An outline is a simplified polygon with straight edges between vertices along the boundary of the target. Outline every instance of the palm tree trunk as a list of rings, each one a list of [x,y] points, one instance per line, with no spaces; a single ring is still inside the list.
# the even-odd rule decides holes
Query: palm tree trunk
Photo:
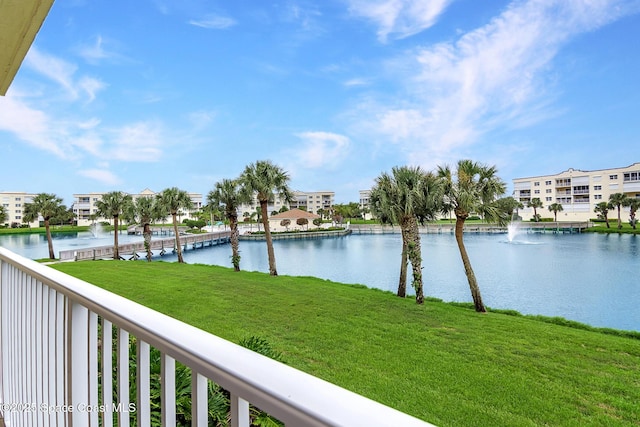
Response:
[[[618,219],[618,224],[617,228],[620,229],[622,228],[621,215],[621,210],[620,206],[617,207]]]
[[[401,227],[406,230],[407,242],[407,255],[412,267],[413,279],[412,284],[416,294],[416,304],[424,304],[423,284],[421,260],[421,252],[420,239],[416,216],[410,216],[403,219],[401,223]]]
[[[406,297],[407,268],[407,262],[408,264],[407,255],[407,250],[406,239],[404,230],[400,230],[402,231],[402,246],[401,265],[399,281],[398,285],[397,296],[402,298]]]
[[[118,233],[119,225],[118,216],[114,216],[114,253],[113,257],[115,261],[120,259],[119,252]]]
[[[467,253],[463,240],[463,228],[465,219],[457,216],[455,227],[455,236],[461,256],[473,299],[475,310],[478,312],[486,312],[486,309],[483,304],[478,284]]]
[[[278,275],[276,267],[275,254],[274,252],[272,239],[268,221],[267,206],[267,201],[262,202],[261,200],[260,205],[261,205],[262,221],[265,232],[265,236],[267,247],[269,265],[270,275],[274,276]]]
[[[234,269],[236,272],[240,271],[240,266],[239,243],[239,237],[238,224],[237,217],[229,216],[231,233],[230,240],[231,238],[232,256],[232,262]]]
[[[45,219],[44,223],[46,231],[46,235],[48,244],[49,258],[51,259],[55,259],[55,257],[50,229],[50,223],[48,219]]]
[[[182,255],[182,251],[179,234],[178,230],[177,219],[177,213],[172,213],[173,226],[176,245],[177,254],[179,263],[184,263],[184,260]]]
[[[151,230],[150,225],[149,223],[145,223],[143,227],[144,244],[147,255],[146,256],[148,262],[151,262],[152,256],[151,244],[152,234]]]

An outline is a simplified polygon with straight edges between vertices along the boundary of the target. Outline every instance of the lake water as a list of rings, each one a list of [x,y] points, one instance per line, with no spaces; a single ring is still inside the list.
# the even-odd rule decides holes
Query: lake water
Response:
[[[639,237],[630,235],[566,234],[521,234],[511,243],[505,234],[466,234],[465,241],[479,284],[485,305],[495,308],[513,309],[525,314],[537,314],[562,317],[596,326],[640,331],[640,276],[638,272]],[[355,283],[396,292],[399,272],[401,239],[399,235],[357,235],[320,239],[274,241],[279,275],[312,276],[345,283]],[[422,235],[424,294],[448,301],[472,301],[454,236],[450,234]],[[0,235],[0,245],[29,258],[43,258],[47,256],[46,240],[43,235]],[[263,241],[241,241],[241,269],[268,272],[266,246]],[[230,244],[188,251],[184,252],[185,262],[231,266]],[[112,244],[113,236],[102,236],[97,239],[86,232],[78,235],[56,236],[53,243],[56,254],[61,250]],[[172,262],[177,258],[171,253],[154,259]],[[121,241],[142,239],[138,236],[119,235]]]

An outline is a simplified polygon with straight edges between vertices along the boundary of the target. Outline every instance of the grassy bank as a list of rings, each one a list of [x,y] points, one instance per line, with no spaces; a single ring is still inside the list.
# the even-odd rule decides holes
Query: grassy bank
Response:
[[[45,227],[34,227],[30,228],[0,228],[0,234],[45,234],[46,232]],[[89,230],[89,226],[52,225],[49,230],[53,233],[80,232]]]
[[[640,227],[633,229],[631,225],[627,223],[622,223],[622,228],[618,228],[618,224],[616,219],[616,221],[610,221],[610,226],[611,227],[607,228],[605,223],[595,223],[594,226],[589,228],[584,231],[591,232],[612,234],[640,234]]]
[[[54,265],[59,269],[234,342],[253,335],[267,339],[288,364],[440,426],[499,425],[508,426],[555,425],[638,425],[640,421],[640,340],[577,329],[499,313],[480,314],[463,307],[431,301],[419,307],[410,299],[400,299],[390,293],[305,277],[271,277],[263,273],[235,272],[224,267],[168,263],[95,261]]]

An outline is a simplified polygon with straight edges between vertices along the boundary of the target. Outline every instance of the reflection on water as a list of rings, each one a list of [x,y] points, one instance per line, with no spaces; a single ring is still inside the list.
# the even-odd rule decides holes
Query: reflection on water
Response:
[[[638,237],[629,235],[561,234],[525,234],[509,242],[506,235],[465,235],[465,242],[478,280],[485,304],[490,307],[518,310],[522,313],[564,317],[593,325],[640,331],[640,285],[638,277]],[[313,276],[345,283],[356,283],[395,292],[399,275],[401,242],[400,235],[353,235],[339,238],[274,241],[278,271],[280,275]],[[472,301],[454,236],[450,234],[422,235],[424,286],[426,295],[449,301]],[[47,257],[45,236],[25,236],[0,236],[0,245],[31,258]],[[241,241],[240,245],[242,270],[269,272],[265,242]],[[228,244],[215,247],[185,251],[185,262],[231,266],[231,249]],[[53,242],[56,252],[78,246],[112,245],[113,235],[97,239],[88,234],[75,236],[59,237]],[[176,257],[170,253],[162,257],[156,256],[156,260],[175,261]],[[121,242],[142,237],[119,235]]]

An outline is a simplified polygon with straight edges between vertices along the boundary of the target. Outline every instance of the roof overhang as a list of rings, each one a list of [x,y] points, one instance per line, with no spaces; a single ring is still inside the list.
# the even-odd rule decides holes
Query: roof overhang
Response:
[[[0,95],[5,95],[19,68],[44,21],[52,5],[55,0],[0,0]]]

